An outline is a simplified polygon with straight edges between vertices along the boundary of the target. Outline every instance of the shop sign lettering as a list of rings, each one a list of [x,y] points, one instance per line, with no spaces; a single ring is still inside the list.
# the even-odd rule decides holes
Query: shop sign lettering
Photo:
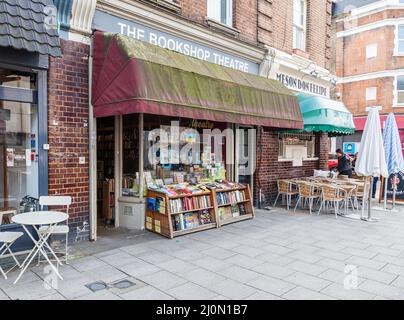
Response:
[[[276,78],[277,80],[281,82],[287,87],[293,90],[304,92],[321,96],[328,97],[329,97],[329,93],[327,87],[321,86],[309,81],[300,79],[292,76],[281,73],[277,73]]]
[[[249,73],[258,74],[259,64],[242,58],[230,55],[218,50],[205,46],[193,41],[189,41],[168,33],[137,23],[114,16],[101,11],[97,10],[93,22],[93,29],[111,32],[120,33],[126,36],[132,37],[138,40],[145,41],[151,44],[159,46],[163,48],[178,52],[185,55],[241,71]]]

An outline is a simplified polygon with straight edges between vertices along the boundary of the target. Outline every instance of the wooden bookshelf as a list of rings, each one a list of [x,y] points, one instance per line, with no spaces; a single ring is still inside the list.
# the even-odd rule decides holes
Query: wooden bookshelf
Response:
[[[249,185],[241,188],[227,189],[214,189],[206,192],[202,192],[188,195],[179,195],[173,196],[162,193],[149,190],[147,194],[146,203],[146,219],[145,224],[147,230],[160,234],[169,238],[171,238],[187,234],[206,230],[214,228],[218,228],[227,224],[243,221],[249,219],[253,219],[255,216]],[[175,230],[178,224],[178,216],[191,213],[198,216],[199,212],[203,210],[208,210],[210,217],[211,223],[201,224],[187,228]],[[201,196],[206,196],[210,199],[209,204],[203,207],[194,208],[190,207],[184,210],[172,210],[170,201],[179,199],[200,197]],[[234,201],[230,203],[224,203],[218,204],[217,198],[217,194],[231,192],[235,191],[242,192],[244,196],[238,201]],[[244,210],[244,214],[232,215],[225,218],[227,219],[220,219],[219,212],[224,210],[219,208],[231,207],[232,205],[238,208],[243,204]],[[163,212],[156,211],[156,198],[163,199],[164,209],[162,209]],[[149,209],[149,199],[154,199],[154,210]],[[173,218],[177,219],[177,223],[173,222]]]
[[[216,189],[212,190],[214,202],[214,205],[217,217],[218,225],[220,227],[228,224],[255,218],[254,206],[253,208],[251,193],[250,190],[249,185],[244,186],[246,187],[241,187],[229,189]],[[239,192],[243,194],[243,199],[233,199],[233,201],[227,201],[219,204],[218,199],[218,195],[222,193],[230,193],[233,192]],[[237,216],[227,214],[227,216],[222,218],[220,213],[224,211],[228,212],[232,206],[235,207],[237,206],[238,212]],[[241,204],[244,208],[244,214],[240,213],[240,208]]]
[[[146,218],[145,225],[147,230],[160,234],[169,238],[214,228],[218,227],[216,214],[214,205],[213,204],[212,192],[204,192],[187,195],[170,196],[163,193],[148,190],[146,201]],[[207,210],[209,212],[211,223],[201,224],[188,228],[175,230],[177,229],[172,219],[180,219],[179,216],[183,216],[185,214],[193,214],[196,220],[197,216],[200,224],[199,215],[199,211]],[[177,211],[171,209],[170,201],[186,198],[194,198],[202,196],[207,196],[210,203],[203,207],[193,208]],[[164,199],[164,213],[154,210],[150,210],[148,203],[149,199],[158,199],[156,198]]]

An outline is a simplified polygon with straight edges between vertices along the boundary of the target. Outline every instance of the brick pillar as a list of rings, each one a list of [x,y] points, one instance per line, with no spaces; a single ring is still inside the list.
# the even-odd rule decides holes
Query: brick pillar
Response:
[[[317,138],[318,138],[318,142],[317,146],[318,148],[319,162],[319,169],[322,170],[328,170],[328,162],[330,149],[330,145],[327,133],[320,133]]]
[[[82,227],[84,221],[89,221],[89,168],[88,95],[88,64],[89,46],[85,44],[61,39],[61,44],[63,57],[57,58],[50,58],[50,64],[48,76],[48,136],[50,147],[48,155],[49,167],[49,195],[68,195],[72,197],[72,205],[69,212],[69,224],[71,228],[71,237],[76,237],[76,227]],[[86,163],[80,164],[79,157],[84,157]]]

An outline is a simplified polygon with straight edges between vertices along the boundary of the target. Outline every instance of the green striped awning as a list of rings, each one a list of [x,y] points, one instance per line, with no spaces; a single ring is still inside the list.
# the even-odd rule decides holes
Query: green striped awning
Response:
[[[304,94],[298,94],[298,98],[303,118],[304,126],[304,131],[313,132],[327,132],[331,136],[347,135],[355,132],[355,127],[352,115],[342,102],[337,101],[318,96],[312,96]]]

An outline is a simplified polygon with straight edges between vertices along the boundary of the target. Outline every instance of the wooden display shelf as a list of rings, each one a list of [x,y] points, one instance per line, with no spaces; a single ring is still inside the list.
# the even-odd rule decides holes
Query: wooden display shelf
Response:
[[[158,211],[151,211],[146,202],[146,229],[153,232],[160,234],[166,237],[171,238],[214,228],[218,228],[224,225],[249,219],[253,219],[255,215],[249,186],[248,186],[229,189],[214,189],[204,192],[190,194],[172,195],[168,195],[164,193],[149,190],[147,194],[147,200],[153,198],[155,202],[157,197],[164,199],[164,212],[162,213]],[[188,229],[180,230],[174,230],[173,221],[173,217],[183,214],[196,212],[204,210],[208,210],[210,214],[211,223],[199,225]],[[170,200],[185,198],[199,197],[201,196],[209,196],[210,200],[211,206],[204,208],[198,208],[177,212],[171,212]],[[229,192],[231,191],[243,191],[245,199],[234,203],[230,203],[219,205],[217,203],[216,194],[222,192]],[[219,208],[234,205],[240,205],[244,205],[245,214],[221,220],[219,218]]]
[[[232,203],[221,204],[217,206],[220,207],[229,206],[237,204],[249,202],[251,200],[242,200],[240,201],[239,201]]]
[[[214,202],[215,209],[217,217],[218,225],[220,227],[227,224],[233,223],[250,219],[253,219],[255,216],[254,208],[252,204],[252,199],[250,189],[248,184],[248,186],[229,189],[216,189],[212,190]],[[241,200],[233,203],[229,203],[218,205],[217,200],[216,194],[224,192],[231,192],[232,191],[240,191],[244,192],[245,200]],[[228,207],[234,205],[239,205],[244,204],[245,214],[240,215],[235,217],[231,217],[224,219],[220,219],[219,214],[219,208]]]
[[[168,195],[168,198],[172,200],[173,199],[189,197],[195,197],[200,196],[209,195],[212,193],[209,191],[205,192],[189,194],[173,195]]]
[[[251,219],[253,218],[253,214],[246,214],[235,217],[228,218],[226,219],[220,220],[220,225],[222,226],[224,225],[233,223],[245,220]]]
[[[173,230],[173,235],[176,236],[178,236],[183,235],[200,231],[216,228],[216,224],[214,223],[210,223],[208,224],[200,225],[196,227],[184,230],[174,231]]]
[[[214,207],[212,206],[208,206],[210,207],[200,208],[188,210],[177,212],[172,212],[171,215],[175,215],[180,214],[192,212],[199,211],[212,209]]]

